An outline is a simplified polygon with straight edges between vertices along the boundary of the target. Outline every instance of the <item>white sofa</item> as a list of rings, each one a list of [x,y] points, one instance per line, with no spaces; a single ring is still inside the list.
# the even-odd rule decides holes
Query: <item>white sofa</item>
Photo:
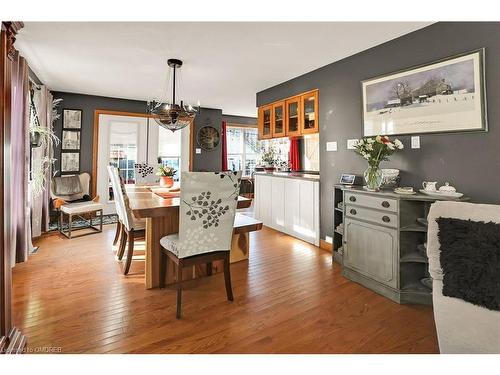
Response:
[[[440,246],[438,238],[438,225],[435,219],[442,217],[500,223],[500,206],[496,205],[477,204],[457,202],[442,201],[434,203],[431,207],[428,218],[428,229],[427,252],[429,260],[429,270],[433,280],[433,302],[434,314],[438,337],[440,353],[500,353],[500,311],[494,311],[474,305],[457,298],[453,298],[442,295],[443,277],[439,256],[440,252]]]

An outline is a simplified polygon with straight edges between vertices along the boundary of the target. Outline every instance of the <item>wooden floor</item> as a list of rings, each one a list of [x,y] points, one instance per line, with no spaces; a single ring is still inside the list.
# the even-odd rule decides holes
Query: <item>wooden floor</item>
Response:
[[[25,263],[15,267],[13,277],[13,307],[15,324],[28,338],[28,346],[34,352],[48,348],[65,353],[437,353],[437,341],[431,307],[399,305],[343,278],[339,265],[332,263],[330,254],[304,242],[267,228],[252,234],[250,260],[231,265],[235,302],[227,303],[222,273],[188,283],[183,296],[183,320],[175,320],[175,293],[174,289],[144,290],[143,262],[133,264],[129,277],[120,274],[120,264],[115,260],[111,245],[115,226],[106,226],[103,233],[70,240],[54,235],[39,241],[40,250]]]

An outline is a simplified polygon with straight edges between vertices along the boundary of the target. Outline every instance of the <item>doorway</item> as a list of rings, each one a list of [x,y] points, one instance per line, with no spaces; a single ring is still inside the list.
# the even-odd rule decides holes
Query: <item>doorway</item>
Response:
[[[134,163],[147,163],[151,165],[156,165],[160,163],[174,167],[178,171],[176,178],[180,178],[180,172],[190,170],[191,160],[191,125],[174,133],[160,127],[149,115],[132,113],[117,113],[102,111],[96,111],[94,127],[93,184],[93,195],[99,195],[100,201],[104,206],[103,214],[110,214],[116,213],[107,167],[109,164],[119,168],[121,177],[126,184],[135,184],[135,178]]]

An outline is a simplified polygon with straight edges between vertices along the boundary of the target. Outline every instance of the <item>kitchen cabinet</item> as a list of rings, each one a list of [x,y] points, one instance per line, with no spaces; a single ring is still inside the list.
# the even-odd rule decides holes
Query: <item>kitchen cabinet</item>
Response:
[[[258,133],[259,139],[268,139],[272,138],[272,105],[269,105],[259,108],[258,115]]]
[[[319,179],[315,180],[310,180],[298,178],[291,178],[269,174],[258,174],[255,175],[255,194],[254,201],[255,217],[263,222],[264,225],[319,246]]]
[[[290,137],[297,136],[301,136],[301,127],[300,129],[301,121],[301,113],[302,115],[301,106],[301,98],[302,97],[298,96],[293,98],[288,99],[285,101],[286,105],[286,119],[285,123],[286,129],[286,135]]]
[[[260,140],[265,139],[276,138],[285,136],[290,137],[299,137],[303,135],[316,133],[319,132],[319,90],[313,90],[291,97],[287,98],[259,107],[258,114],[258,136]]]
[[[286,135],[285,124],[285,101],[281,101],[272,105],[272,113],[271,130],[273,138],[283,137]]]
[[[317,133],[319,131],[318,124],[318,91],[314,91],[309,93],[308,93],[301,96],[301,107],[302,111],[301,122],[301,135]]]

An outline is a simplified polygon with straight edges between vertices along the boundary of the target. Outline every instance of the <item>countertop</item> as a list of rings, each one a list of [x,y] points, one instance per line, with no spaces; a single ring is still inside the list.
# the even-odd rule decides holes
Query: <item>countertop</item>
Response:
[[[266,176],[282,178],[300,179],[304,180],[315,181],[320,181],[320,175],[318,174],[303,173],[297,172],[281,172],[275,171],[277,172],[255,172],[256,177],[257,176]]]
[[[465,195],[458,199],[448,198],[443,198],[430,196],[419,192],[413,195],[396,194],[392,189],[382,189],[375,192],[367,190],[360,186],[347,187],[343,185],[336,184],[335,187],[341,189],[345,191],[350,191],[372,195],[383,196],[403,200],[431,201],[443,200],[460,201],[467,201],[471,199]]]

